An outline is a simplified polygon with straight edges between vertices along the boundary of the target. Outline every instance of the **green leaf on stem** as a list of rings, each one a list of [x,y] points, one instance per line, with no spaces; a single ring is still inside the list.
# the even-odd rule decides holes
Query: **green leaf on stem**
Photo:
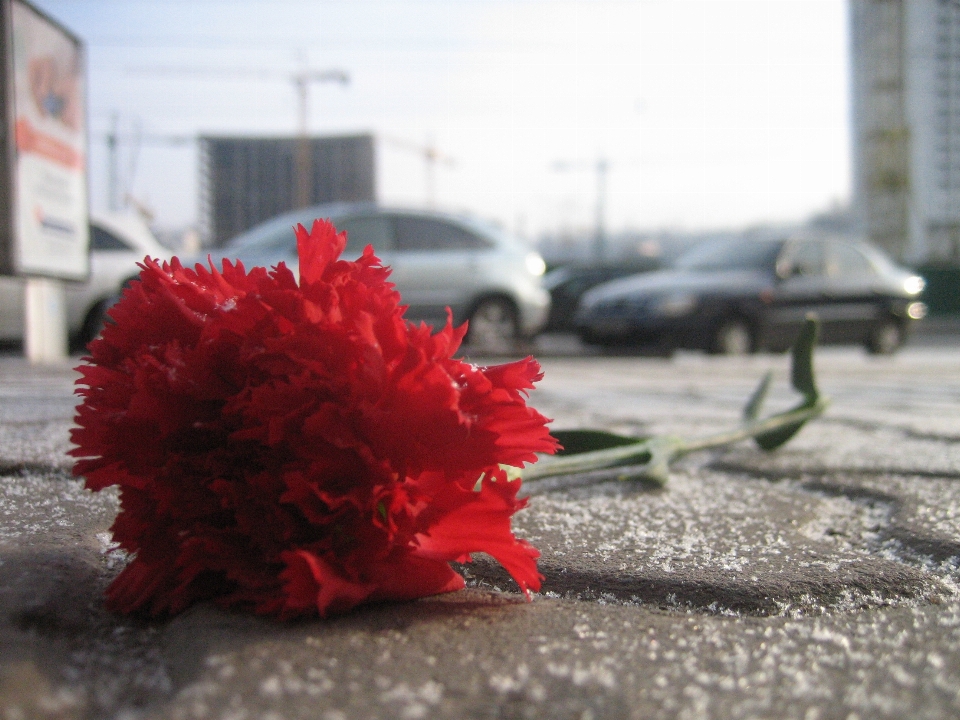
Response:
[[[767,372],[759,385],[752,395],[744,409],[743,414],[744,421],[749,422],[756,420],[768,393],[773,377],[773,372]]]
[[[821,402],[820,395],[816,385],[813,367],[813,353],[818,334],[818,323],[815,317],[808,316],[793,347],[792,354],[792,368],[791,375],[793,387],[803,395],[803,401],[792,410],[780,415],[786,416],[796,411],[816,409]],[[759,447],[768,451],[778,448],[791,439],[812,416],[806,416],[768,432],[757,434],[754,438]]]
[[[601,430],[583,429],[576,429],[572,430],[554,430],[550,432],[558,441],[563,448],[556,454],[559,456],[568,455],[634,444],[642,441],[647,438],[625,436]]]
[[[815,315],[809,313],[792,350],[792,386],[805,397],[808,406],[812,406],[817,402],[819,395],[814,376],[813,361],[813,356],[819,332],[819,323]]]
[[[553,432],[565,449],[556,455],[539,458],[538,462],[521,470],[511,469],[511,477],[518,476],[527,481],[547,477],[623,467],[622,479],[643,479],[663,486],[667,481],[670,462],[694,451],[727,446],[752,437],[763,450],[773,450],[783,445],[799,431],[805,423],[823,413],[830,402],[817,391],[813,366],[813,353],[817,338],[818,322],[815,317],[808,316],[792,351],[792,385],[803,397],[802,402],[791,409],[760,420],[759,414],[770,387],[772,376],[768,373],[751,396],[743,412],[744,422],[734,429],[706,437],[687,440],[671,436],[645,438],[624,436],[600,430],[566,430]]]

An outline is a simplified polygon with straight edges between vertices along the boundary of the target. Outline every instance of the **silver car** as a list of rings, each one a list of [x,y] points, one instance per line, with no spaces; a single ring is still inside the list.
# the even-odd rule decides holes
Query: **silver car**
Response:
[[[148,256],[164,259],[171,257],[171,251],[159,243],[144,222],[138,216],[112,213],[91,216],[90,227],[91,268],[89,279],[82,283],[64,282],[68,330],[72,342],[75,346],[84,344],[97,335],[103,324],[106,312],[119,296],[125,284],[138,276],[140,269],[136,264]],[[0,341],[19,341],[23,339],[24,317],[25,282],[22,278],[2,276],[0,280]]]
[[[408,307],[406,318],[439,326],[446,322],[446,307],[452,310],[455,324],[470,320],[467,342],[475,352],[508,352],[517,340],[535,335],[546,323],[551,299],[540,283],[545,267],[542,257],[524,242],[487,223],[468,217],[436,212],[385,208],[369,203],[351,204],[338,203],[302,209],[273,218],[232,239],[214,254],[222,259],[241,260],[245,266],[271,266],[283,260],[293,269],[297,269],[294,227],[298,222],[309,228],[315,218],[327,218],[349,235],[345,258],[356,259],[367,244],[372,245],[384,264],[392,268],[391,278]]]

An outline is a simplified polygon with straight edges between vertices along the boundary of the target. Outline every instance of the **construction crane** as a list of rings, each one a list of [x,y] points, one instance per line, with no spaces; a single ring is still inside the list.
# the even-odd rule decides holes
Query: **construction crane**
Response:
[[[266,69],[242,68],[140,67],[130,68],[132,72],[174,75],[189,75],[230,78],[254,78],[271,81],[279,79],[284,79],[293,83],[298,99],[298,119],[296,161],[295,200],[297,207],[304,207],[310,204],[311,198],[312,158],[309,139],[309,87],[314,82],[334,82],[344,86],[349,84],[349,74],[341,69],[314,70],[306,67],[294,73]]]
[[[299,102],[299,121],[296,163],[297,168],[296,189],[296,201],[297,207],[307,207],[311,201],[311,180],[313,172],[312,159],[309,140],[308,106],[309,86],[311,82],[335,82],[346,86],[349,82],[349,76],[342,70],[325,70],[319,71],[306,69],[292,75],[292,79],[297,91]]]
[[[436,166],[438,162],[450,167],[457,165],[454,159],[440,152],[433,143],[428,141],[426,145],[401,138],[382,134],[377,137],[385,143],[413,152],[421,156],[425,163],[425,205],[431,208],[435,206],[436,177]]]

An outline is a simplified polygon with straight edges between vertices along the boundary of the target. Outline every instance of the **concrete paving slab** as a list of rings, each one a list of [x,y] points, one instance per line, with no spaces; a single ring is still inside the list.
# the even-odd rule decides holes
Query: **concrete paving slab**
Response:
[[[364,608],[337,619],[285,624],[199,605],[172,619],[150,621],[107,614],[99,598],[125,560],[107,533],[117,507],[114,493],[89,493],[71,476],[65,452],[73,408],[70,368],[32,369],[16,358],[0,357],[0,718],[804,718],[950,718],[960,715],[960,360],[953,347],[922,347],[878,360],[853,350],[826,350],[817,355],[820,385],[835,401],[831,409],[781,450],[769,455],[749,446],[692,455],[676,466],[666,489],[621,482],[608,472],[529,483],[530,507],[517,516],[516,530],[543,550],[544,592],[527,604],[496,565],[481,557],[465,568],[471,588],[442,597]],[[767,355],[737,360],[682,354],[673,359],[560,357],[544,359],[546,377],[532,401],[561,427],[590,426],[637,433],[705,434],[730,427],[763,371],[773,368],[779,379],[768,404],[779,410],[795,401],[785,385],[787,358]]]

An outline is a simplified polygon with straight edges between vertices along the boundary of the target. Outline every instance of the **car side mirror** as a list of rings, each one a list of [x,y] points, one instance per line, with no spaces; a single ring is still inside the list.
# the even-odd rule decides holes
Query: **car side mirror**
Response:
[[[795,266],[789,260],[781,260],[777,262],[775,269],[775,275],[779,281],[784,281],[796,275],[801,274],[800,269]]]

